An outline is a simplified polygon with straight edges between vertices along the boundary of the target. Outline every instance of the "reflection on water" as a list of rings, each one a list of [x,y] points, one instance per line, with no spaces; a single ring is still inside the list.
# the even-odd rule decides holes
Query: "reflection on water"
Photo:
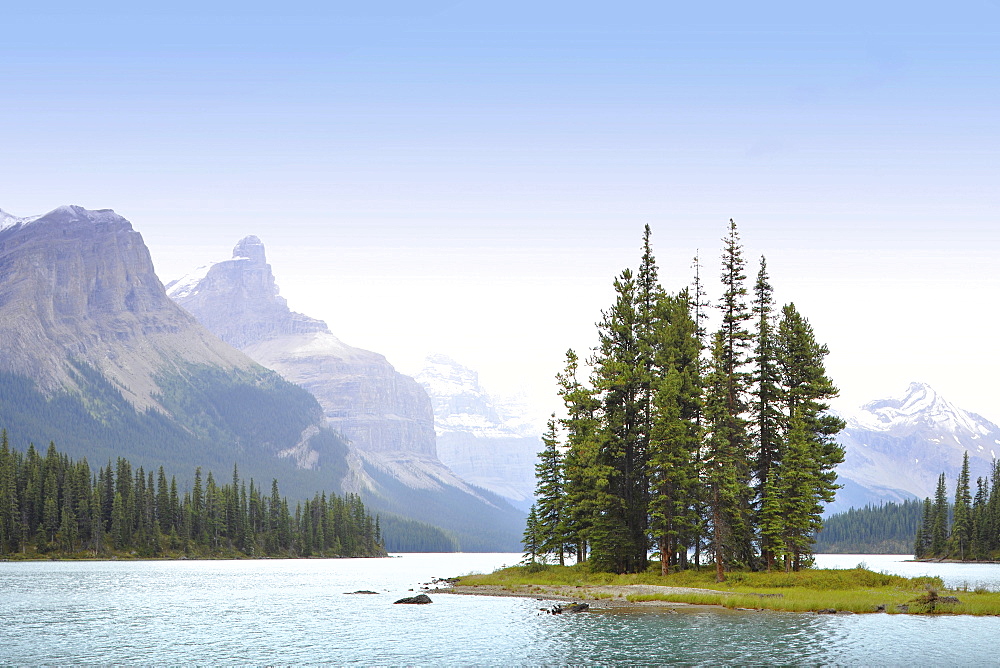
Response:
[[[520,555],[448,554],[369,560],[0,563],[0,664],[70,663],[411,664],[515,665],[536,664],[775,664],[983,665],[996,663],[992,640],[1000,634],[1000,620],[995,618],[915,617],[896,615],[819,615],[765,612],[700,611],[677,614],[649,611],[613,611],[557,616],[540,614],[541,602],[530,599],[435,595],[433,605],[397,607],[391,603],[434,577],[489,570],[519,561]],[[853,555],[820,560],[820,565],[851,567],[864,560],[873,569],[895,572],[900,559]],[[989,582],[1000,580],[1000,565],[982,571]],[[360,589],[377,590],[378,596],[345,595]],[[959,565],[906,564],[923,570]]]

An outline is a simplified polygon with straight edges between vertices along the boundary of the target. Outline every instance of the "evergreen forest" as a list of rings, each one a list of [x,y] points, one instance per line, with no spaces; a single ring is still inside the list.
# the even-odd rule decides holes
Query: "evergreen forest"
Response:
[[[0,555],[24,557],[198,557],[385,557],[379,517],[370,516],[358,496],[319,493],[291,509],[274,479],[269,490],[241,479],[235,466],[230,480],[220,483],[210,471],[203,477],[201,469],[196,469],[192,488],[180,493],[175,476],[168,480],[163,468],[147,472],[121,457],[94,473],[85,458],[76,462],[50,444],[43,456],[30,444],[25,454],[11,448],[6,430],[0,432]]]
[[[820,528],[823,504],[832,501],[837,488],[835,466],[843,460],[843,450],[833,439],[845,423],[828,412],[828,400],[839,392],[825,372],[826,346],[818,342],[809,321],[791,303],[777,307],[763,256],[755,282],[748,286],[743,247],[735,222],[731,220],[722,244],[721,293],[713,309],[718,327],[708,332],[710,308],[696,255],[693,285],[671,294],[661,286],[651,244],[651,229],[646,225],[638,271],[626,269],[614,280],[615,299],[597,325],[598,344],[584,361],[571,349],[556,380],[565,409],[563,418],[549,420],[536,469],[536,505],[531,509],[524,535],[525,559],[563,562],[567,554],[599,571],[631,573],[646,571],[650,550],[659,553],[661,573],[713,563],[720,582],[732,568],[798,570],[810,565],[815,532]]]
[[[852,508],[844,512],[828,516],[824,519],[822,529],[817,535],[814,550],[819,553],[860,554],[909,554],[913,547],[914,538],[921,524],[923,505],[920,500],[912,499],[900,503],[890,502],[878,505],[868,505],[862,508]]]
[[[913,545],[913,551],[916,559],[943,559],[993,561],[1000,559],[1000,462],[994,460],[990,477],[977,477],[974,497],[970,479],[968,453],[966,452],[956,485],[953,503],[949,503],[944,472],[940,474],[936,488],[934,499],[926,498],[922,504],[922,515]]]

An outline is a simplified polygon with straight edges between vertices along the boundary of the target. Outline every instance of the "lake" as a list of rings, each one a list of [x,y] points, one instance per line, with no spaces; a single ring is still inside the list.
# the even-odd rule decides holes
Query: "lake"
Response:
[[[543,603],[528,599],[433,594],[434,604],[421,606],[392,605],[433,578],[490,570],[520,561],[520,554],[410,554],[388,559],[212,561],[0,562],[0,664],[245,664],[464,665],[667,664],[996,665],[1000,618],[926,617],[895,615],[823,615],[764,612],[745,613],[714,609],[672,614],[653,611],[608,611],[556,616],[540,613]],[[864,561],[869,568],[908,575],[941,575],[950,587],[965,584],[1000,589],[1000,565],[903,563],[904,557],[864,555],[819,555],[819,566],[850,568]],[[379,595],[347,594],[365,588]]]

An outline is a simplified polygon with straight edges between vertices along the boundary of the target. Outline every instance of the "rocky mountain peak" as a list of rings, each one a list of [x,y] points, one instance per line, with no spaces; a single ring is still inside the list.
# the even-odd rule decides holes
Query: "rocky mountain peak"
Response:
[[[851,425],[875,431],[894,432],[919,428],[927,428],[947,434],[984,436],[989,433],[994,426],[979,416],[961,409],[941,396],[929,384],[918,382],[911,382],[903,395],[874,401],[864,405],[860,413],[850,421]]]
[[[261,240],[255,236],[246,236],[235,245],[232,259],[211,264],[167,285],[169,295],[214,333],[258,362],[311,392],[319,401],[329,424],[359,449],[370,452],[406,452],[432,458],[436,457],[433,415],[427,394],[414,380],[397,372],[382,355],[345,344],[331,333],[324,322],[290,310],[279,292]]]
[[[257,236],[250,235],[240,240],[234,248],[233,255],[233,259],[245,258],[250,260],[254,265],[267,266],[264,244]]]
[[[43,215],[18,219],[8,216],[0,236],[0,369],[32,377],[46,393],[75,385],[69,359],[90,364],[118,385],[127,399],[140,408],[157,405],[153,395],[159,390],[154,379],[164,364],[191,362],[247,368],[253,364],[248,358],[218,341],[168,299],[154,270],[148,249],[129,221],[110,210],[90,210],[77,206],[62,206]]]
[[[938,476],[943,471],[951,482],[956,478],[965,454],[969,455],[972,478],[990,474],[993,460],[1000,451],[1000,427],[981,416],[956,406],[925,383],[914,382],[899,396],[876,400],[865,404],[858,414],[847,419],[847,427],[837,438],[845,449],[845,462],[838,467],[838,476],[849,486],[838,493],[836,510],[887,500],[899,500],[912,496],[919,498],[933,495]]]
[[[414,377],[426,390],[434,407],[434,425],[437,436],[437,450],[441,461],[463,478],[477,485],[506,497],[526,509],[530,504],[535,486],[534,471],[536,454],[541,448],[539,434],[526,414],[526,408],[492,396],[481,386],[478,373],[444,354],[427,355],[422,370]]]
[[[235,245],[232,258],[206,265],[179,279],[169,282],[166,287],[168,295],[197,318],[204,325],[229,344],[241,349],[285,335],[329,332],[325,322],[291,311],[285,299],[281,297],[271,267],[267,262],[264,244],[258,237],[252,235],[243,238]]]

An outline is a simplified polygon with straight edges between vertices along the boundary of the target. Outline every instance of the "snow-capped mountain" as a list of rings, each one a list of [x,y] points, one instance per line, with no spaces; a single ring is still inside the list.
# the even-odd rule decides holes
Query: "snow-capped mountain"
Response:
[[[41,215],[26,217],[18,217],[8,213],[0,208],[0,230],[3,230],[32,222],[42,217]]]
[[[541,449],[540,430],[530,418],[524,404],[516,398],[510,399],[494,398],[481,387],[477,373],[444,355],[436,354],[427,357],[422,369],[415,377],[431,397],[434,410],[438,457],[464,480],[504,496],[525,509],[531,504],[535,485],[535,466],[537,454]]]
[[[974,483],[976,477],[989,475],[992,461],[1000,450],[1000,427],[981,416],[967,411],[946,400],[925,383],[910,383],[903,396],[873,401],[863,406],[859,413],[847,418],[847,427],[838,437],[845,450],[845,462],[838,467],[840,482],[845,485],[830,508],[832,512],[873,502],[933,496],[939,474],[945,472],[951,495],[965,452],[969,453],[971,477]]]

